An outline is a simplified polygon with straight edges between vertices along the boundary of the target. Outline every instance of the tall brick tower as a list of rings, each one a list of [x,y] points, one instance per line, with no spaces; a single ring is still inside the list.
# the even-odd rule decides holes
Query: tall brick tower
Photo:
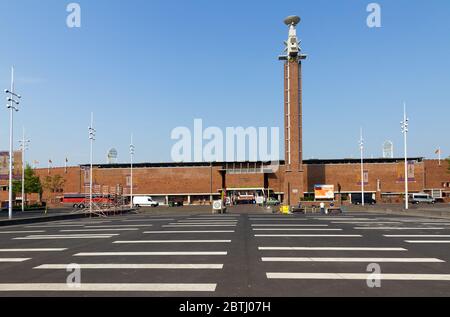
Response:
[[[302,60],[306,59],[306,55],[301,54],[300,42],[297,37],[296,27],[300,22],[300,18],[296,16],[290,16],[283,21],[289,28],[289,37],[285,44],[287,54],[279,57],[279,60],[284,60],[284,99],[285,129],[284,133],[285,139],[285,164],[284,187],[284,205],[297,206],[304,193],[303,171],[302,130],[302,71],[301,73]]]

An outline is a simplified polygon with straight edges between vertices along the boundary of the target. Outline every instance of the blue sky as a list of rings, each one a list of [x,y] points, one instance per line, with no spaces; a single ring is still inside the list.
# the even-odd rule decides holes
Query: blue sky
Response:
[[[395,155],[402,156],[402,137],[399,123],[402,117],[402,102],[407,101],[410,120],[410,155],[436,158],[434,152],[439,145],[445,155],[450,155],[450,140],[448,130],[450,111],[450,2],[446,0],[420,1],[378,1],[382,8],[382,28],[371,29],[366,26],[366,5],[373,1],[351,0],[331,1],[327,0],[295,1],[281,5],[279,1],[191,0],[156,1],[152,0],[78,0],[82,10],[82,28],[70,30],[66,25],[66,6],[72,1],[58,0],[0,0],[0,37],[3,43],[0,58],[0,82],[5,89],[9,86],[10,65],[16,65],[17,90],[24,96],[21,111],[15,115],[15,142],[19,138],[24,125],[32,142],[28,154],[29,161],[38,160],[44,167],[50,157],[56,165],[62,165],[67,155],[71,165],[89,161],[88,128],[91,110],[95,113],[97,136],[94,158],[96,162],[104,164],[108,148],[117,147],[120,162],[127,162],[130,134],[135,133],[136,161],[147,162],[171,161],[170,152],[174,142],[170,137],[171,130],[179,125],[193,128],[193,120],[201,117],[205,126],[232,127],[280,127],[282,133],[283,107],[282,64],[276,58],[282,51],[288,30],[282,22],[286,15],[297,14],[303,19],[298,31],[304,52],[310,55],[304,65],[304,158],[338,158],[359,157],[359,127],[364,126],[367,156],[381,157],[382,143],[388,139],[394,141]],[[0,119],[0,149],[8,149],[8,112],[4,107]]]

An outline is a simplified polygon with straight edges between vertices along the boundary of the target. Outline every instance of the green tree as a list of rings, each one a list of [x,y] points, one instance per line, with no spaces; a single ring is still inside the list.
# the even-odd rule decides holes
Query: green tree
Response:
[[[64,183],[65,185],[65,180],[61,175],[57,174],[57,175],[50,176],[46,176],[44,180],[43,185],[44,188],[52,193],[58,193],[63,191]]]
[[[40,195],[41,198],[42,192],[42,187],[41,182],[39,177],[35,175],[34,171],[31,166],[27,164],[25,169],[24,178],[24,182],[25,202],[26,200],[26,196],[27,194],[36,193]],[[13,183],[13,192],[17,194],[21,194],[22,190],[22,179],[18,180],[14,180]]]

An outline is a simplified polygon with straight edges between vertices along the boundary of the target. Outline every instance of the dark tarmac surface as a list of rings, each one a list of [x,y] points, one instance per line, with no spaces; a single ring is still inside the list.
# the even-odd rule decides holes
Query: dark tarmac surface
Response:
[[[181,212],[148,212],[103,218],[81,219],[4,227],[0,229],[0,296],[110,296],[263,297],[355,296],[450,296],[450,220],[445,220],[355,212],[335,216],[311,215],[276,215],[262,211],[245,212],[245,206],[238,211],[218,216],[193,210]],[[66,268],[68,264],[81,264],[80,285],[66,284],[69,274]],[[377,275],[371,275],[368,265],[372,263],[378,264],[381,270],[381,287],[370,288]]]

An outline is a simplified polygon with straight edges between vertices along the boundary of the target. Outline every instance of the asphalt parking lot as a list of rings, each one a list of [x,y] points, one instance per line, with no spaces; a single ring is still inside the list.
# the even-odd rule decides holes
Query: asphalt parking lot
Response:
[[[315,215],[276,215],[269,213],[233,213],[218,215],[191,212],[159,214],[148,213],[23,225],[0,228],[0,296],[174,296],[261,297],[358,296],[450,296],[450,220],[356,212],[333,216]],[[68,264],[77,264],[80,269],[80,284],[67,284],[67,278],[74,271],[66,271]],[[374,275],[368,269],[369,265],[381,268],[380,275]]]

